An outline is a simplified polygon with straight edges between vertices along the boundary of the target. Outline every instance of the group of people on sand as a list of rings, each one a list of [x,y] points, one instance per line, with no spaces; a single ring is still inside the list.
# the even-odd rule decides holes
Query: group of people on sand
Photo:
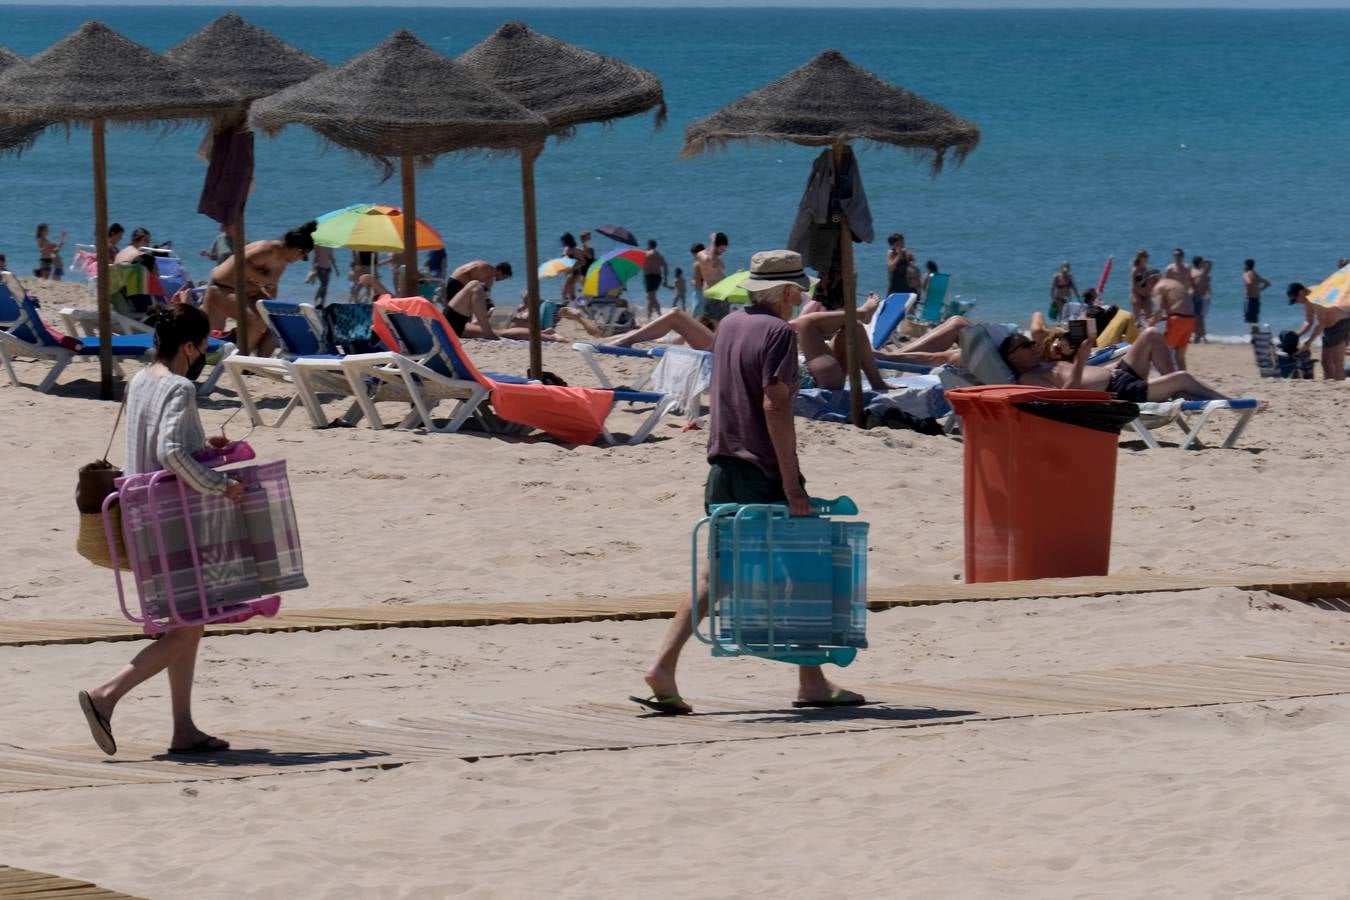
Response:
[[[697,317],[676,307],[611,342],[628,345],[674,333],[688,346],[713,354],[706,478],[703,486],[704,508],[723,503],[786,503],[793,516],[810,514],[810,502],[797,454],[793,400],[802,386],[844,387],[849,354],[843,311],[810,297],[811,283],[796,252],[777,249],[754,254],[744,288],[748,301],[733,315]],[[170,469],[194,490],[238,499],[243,489],[226,474],[202,467],[191,455],[208,445],[197,411],[193,380],[203,366],[211,323],[207,314],[189,304],[178,304],[155,324],[156,362],[129,382],[126,401],[128,473]],[[1143,328],[1122,356],[1102,366],[1088,365],[1095,323],[1083,339],[1062,325],[1052,326],[1037,312],[1028,335],[1013,333],[998,348],[1020,384],[1105,390],[1124,400],[1153,401],[1171,398],[1219,399],[1223,396],[1182,369],[1165,332]],[[144,649],[107,681],[79,692],[79,702],[95,742],[109,754],[117,750],[111,724],[119,699],[159,671],[168,671],[173,724],[171,753],[222,752],[230,745],[197,727],[191,711],[191,692],[201,627],[177,627]],[[694,708],[680,693],[676,673],[695,610],[706,611],[710,573],[702,566],[695,591],[685,598],[644,675],[647,691],[630,699],[653,713],[687,715]],[[460,334],[502,335],[490,322],[490,288],[512,274],[508,264],[474,260],[452,269],[446,279],[446,317]],[[974,323],[956,316],[895,352],[876,352],[859,332],[860,365],[873,389],[887,389],[875,359],[961,364],[960,334]],[[285,267],[313,249],[311,222],[276,240],[255,242],[246,249],[249,284],[268,297]],[[819,667],[799,666],[794,706],[843,707],[866,703],[864,696],[831,682]],[[225,258],[212,276],[219,303],[228,303],[232,273]],[[859,330],[875,315],[881,300],[873,293],[858,309]],[[1307,332],[1350,330],[1346,316],[1327,326],[1314,316]],[[1170,312],[1193,299],[1188,291],[1174,297],[1155,295]],[[720,262],[716,234],[710,259]]]

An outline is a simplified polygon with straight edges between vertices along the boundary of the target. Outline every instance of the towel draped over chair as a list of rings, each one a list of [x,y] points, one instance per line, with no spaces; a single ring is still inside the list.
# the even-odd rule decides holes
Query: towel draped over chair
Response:
[[[614,392],[596,389],[537,384],[514,384],[493,380],[477,371],[446,319],[435,305],[421,297],[397,298],[384,296],[376,304],[392,311],[434,320],[440,323],[468,372],[475,381],[490,387],[492,407],[501,418],[544,431],[567,442],[584,445],[593,443],[601,434],[614,401]],[[384,321],[377,315],[372,326],[386,346],[397,347],[398,342]]]

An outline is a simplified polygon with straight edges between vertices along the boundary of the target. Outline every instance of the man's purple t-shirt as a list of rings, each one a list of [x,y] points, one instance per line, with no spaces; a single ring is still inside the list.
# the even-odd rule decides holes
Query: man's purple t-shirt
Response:
[[[751,305],[740,312],[727,316],[719,323],[715,336],[710,396],[708,459],[731,456],[753,463],[771,477],[780,477],[780,471],[763,410],[764,388],[775,383],[785,383],[795,391],[800,381],[797,334],[791,325],[768,310]]]

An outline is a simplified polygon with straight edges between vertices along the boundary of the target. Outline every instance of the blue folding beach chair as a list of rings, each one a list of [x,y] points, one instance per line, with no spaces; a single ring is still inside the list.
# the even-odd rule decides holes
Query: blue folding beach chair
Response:
[[[872,347],[876,350],[884,346],[888,341],[905,316],[909,302],[916,297],[913,293],[893,293],[882,300],[880,306],[876,312],[869,327]]]
[[[815,516],[791,517],[785,504],[717,505],[694,526],[692,537],[693,588],[698,589],[700,532],[706,529],[709,596],[705,633],[696,617],[692,626],[695,637],[712,647],[713,656],[748,655],[798,665],[851,664],[859,649],[866,648],[866,596],[867,522],[838,522],[826,516],[852,516],[859,512],[851,499],[843,496],[832,501],[811,499]]]

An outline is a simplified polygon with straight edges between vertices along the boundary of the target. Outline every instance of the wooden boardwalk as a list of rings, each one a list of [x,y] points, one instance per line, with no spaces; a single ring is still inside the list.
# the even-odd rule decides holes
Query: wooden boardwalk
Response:
[[[65,900],[139,900],[131,895],[105,889],[91,883],[33,871],[0,865],[0,900]]]
[[[502,624],[538,624],[671,618],[683,595],[671,593],[579,602],[566,601],[432,604],[286,609],[274,619],[257,618],[238,625],[211,626],[209,634],[262,633],[408,627],[463,627]],[[869,590],[869,606],[873,611],[945,603],[1027,598],[1086,597],[1139,593],[1184,591],[1218,587],[1270,592],[1298,600],[1350,597],[1350,571],[1315,571],[1288,573],[1236,573],[1190,576],[1140,574],[975,584],[958,583],[875,588]],[[122,618],[104,617],[73,620],[25,620],[0,622],[0,646],[67,644],[145,639],[139,628]]]
[[[775,696],[697,698],[697,715],[660,717],[618,697],[570,705],[500,705],[464,707],[435,718],[397,718],[316,724],[302,732],[259,732],[230,735],[236,751],[217,756],[166,758],[160,748],[128,744],[113,758],[104,757],[91,743],[72,748],[25,748],[0,744],[0,794],[84,787],[252,778],[321,770],[388,769],[433,758],[485,759],[489,758],[716,743],[975,724],[1042,717],[1168,709],[1320,697],[1350,694],[1350,650],[1261,654],[1193,662],[1030,677],[965,679],[943,684],[869,684],[861,686],[874,703],[853,709],[799,711]]]

